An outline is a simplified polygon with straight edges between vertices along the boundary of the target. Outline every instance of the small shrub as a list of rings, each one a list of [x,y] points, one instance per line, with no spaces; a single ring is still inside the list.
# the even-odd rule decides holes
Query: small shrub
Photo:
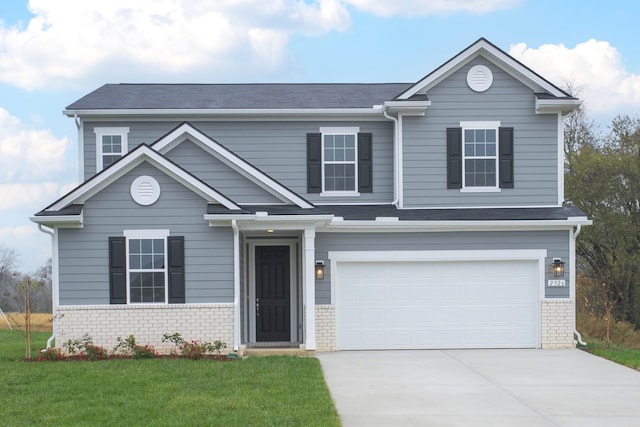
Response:
[[[50,347],[45,349],[41,349],[40,354],[38,358],[39,361],[56,361],[60,360],[64,358],[62,351],[58,348],[54,347]]]
[[[222,349],[226,347],[226,343],[224,343],[219,340],[214,341],[214,343],[206,342],[198,340],[194,340],[187,342],[183,339],[180,333],[176,332],[172,334],[164,333],[162,340],[164,342],[171,342],[178,348],[179,353],[182,357],[194,360],[200,359],[208,353],[214,353],[219,355]]]
[[[91,361],[102,360],[108,358],[108,351],[104,348],[94,344],[92,338],[88,334],[84,334],[80,339],[70,339],[62,345],[68,353],[73,354],[79,353],[80,357],[85,360]]]
[[[128,337],[129,338],[123,339],[120,337],[117,338],[118,344],[114,348],[114,352],[119,352],[124,354],[131,355],[135,359],[146,359],[155,358],[158,354],[153,346],[147,345],[140,345],[136,344],[135,336],[133,334]]]

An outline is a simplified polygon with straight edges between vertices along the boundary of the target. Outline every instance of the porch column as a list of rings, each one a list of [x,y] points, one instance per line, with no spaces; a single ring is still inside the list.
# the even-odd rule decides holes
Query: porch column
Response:
[[[304,337],[306,350],[316,350],[315,319],[315,277],[314,273],[315,261],[315,228],[305,228],[303,236],[302,278],[303,282],[304,309],[305,319],[305,332]]]

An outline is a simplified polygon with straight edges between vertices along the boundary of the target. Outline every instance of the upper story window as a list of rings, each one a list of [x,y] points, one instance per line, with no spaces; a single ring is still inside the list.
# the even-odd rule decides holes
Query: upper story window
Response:
[[[358,128],[321,128],[323,147],[323,192],[350,192],[355,193],[357,190],[357,140]]]
[[[490,188],[497,188],[498,157],[497,154],[497,136],[499,123],[471,123],[467,124],[462,122],[463,134],[464,157],[463,168],[463,188],[475,188],[479,187]]]
[[[128,149],[128,139],[129,127],[95,127],[94,131],[96,135],[96,171],[98,172],[114,163],[127,153]]]
[[[501,123],[497,121],[479,121],[475,122],[460,122],[460,128],[446,128],[447,142],[447,189],[459,189],[463,192],[498,192],[506,188],[514,188],[514,129],[510,127],[501,127]]]
[[[312,193],[318,193],[322,196],[357,196],[361,193],[372,192],[372,133],[360,133],[358,127],[320,127],[320,132],[307,134],[307,192]]]

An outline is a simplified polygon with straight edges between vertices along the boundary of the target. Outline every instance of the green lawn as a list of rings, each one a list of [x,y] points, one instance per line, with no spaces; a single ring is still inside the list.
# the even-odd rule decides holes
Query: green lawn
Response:
[[[593,340],[588,340],[588,346],[583,349],[595,355],[596,355],[640,371],[640,350],[631,349],[611,344],[608,348],[605,343]]]
[[[95,362],[20,362],[24,354],[23,337],[20,332],[0,330],[0,411],[3,426],[46,425],[146,425],[162,426],[181,425],[268,426],[340,426],[339,420],[321,373],[319,361],[314,358],[282,357],[257,357],[229,362],[219,362],[208,360],[157,359],[151,360],[114,360]],[[34,333],[34,350],[40,348],[46,341],[48,333]]]

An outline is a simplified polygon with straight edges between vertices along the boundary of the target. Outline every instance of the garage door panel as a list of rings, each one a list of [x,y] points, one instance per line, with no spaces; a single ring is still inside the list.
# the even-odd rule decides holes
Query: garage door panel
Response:
[[[539,285],[537,261],[499,261],[405,262],[392,261],[388,262],[342,262],[337,264],[336,302],[337,342],[339,349],[448,348],[533,347],[537,345],[537,337]]]

